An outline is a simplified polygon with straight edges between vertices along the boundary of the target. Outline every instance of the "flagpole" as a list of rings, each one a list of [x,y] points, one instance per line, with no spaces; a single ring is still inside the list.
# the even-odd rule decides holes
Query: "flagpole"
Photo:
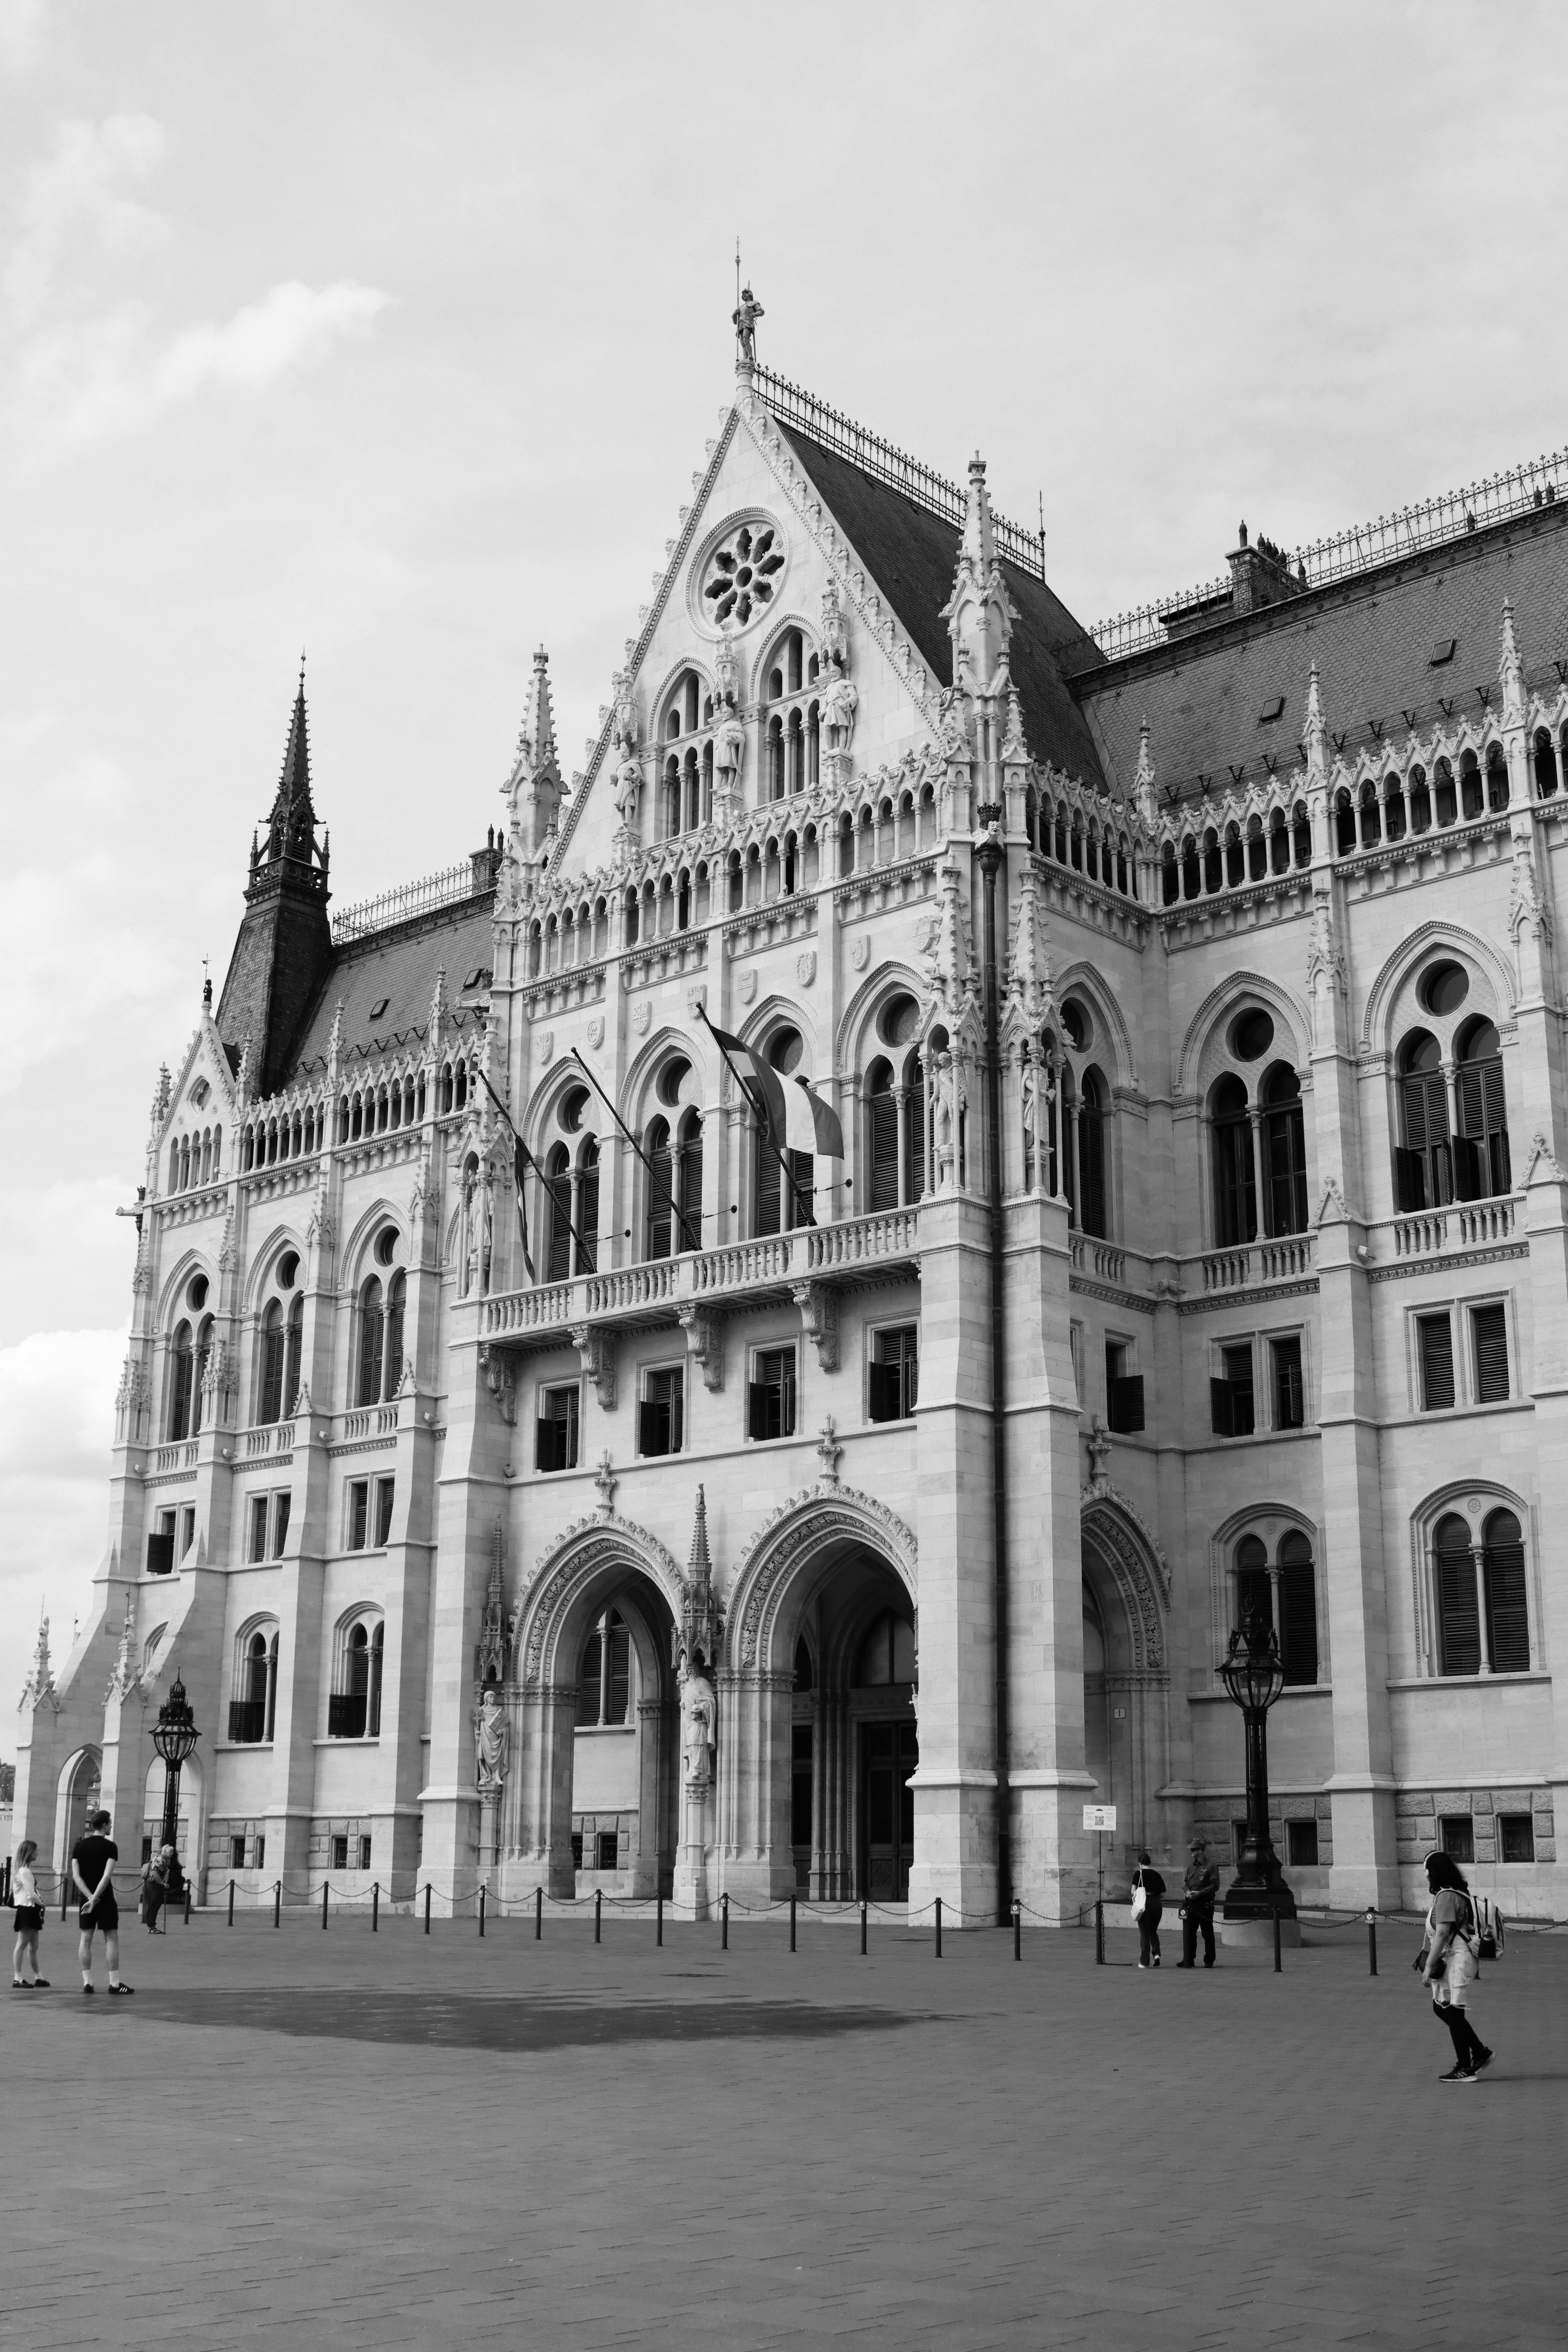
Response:
[[[759,1129],[777,1158],[795,1203],[799,1223],[803,1227],[815,1222],[814,1211],[808,1214],[805,1209],[798,1181],[786,1159],[784,1151],[773,1140],[771,1124],[748,1083],[714,1032],[703,1003],[698,1003],[697,1016],[703,1022],[747,1102],[751,1104],[758,1118]]]
[[[658,1179],[650,1160],[619,1114],[577,1048],[573,1048],[573,1056],[609,1111],[616,1125],[645,1168],[657,1192]],[[700,1248],[700,1238],[693,1238],[685,1209],[676,1202],[675,1194],[673,1157],[669,1193],[672,1213],[679,1221],[681,1234],[687,1246],[694,1251]]]
[[[542,1168],[518,1131],[509,1114],[481,1068],[477,1073],[509,1129],[518,1151],[528,1167],[540,1175],[542,1182],[549,1192],[552,1208],[558,1205],[555,1195],[550,1189],[552,1181]],[[561,1212],[582,1257],[596,1256],[596,1248],[590,1251],[566,1209]],[[568,1175],[568,1198],[570,1198],[570,1179]]]

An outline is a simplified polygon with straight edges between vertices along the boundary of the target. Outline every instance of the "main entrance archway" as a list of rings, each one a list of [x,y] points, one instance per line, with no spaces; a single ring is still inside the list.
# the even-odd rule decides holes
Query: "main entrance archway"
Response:
[[[1167,1842],[1165,1807],[1158,1793],[1169,1778],[1169,1682],[1165,1642],[1166,1595],[1163,1561],[1131,1510],[1115,1499],[1103,1496],[1086,1502],[1081,1527],[1085,1681],[1085,1765],[1096,1781],[1096,1801],[1117,1805],[1118,1827],[1111,1849],[1130,1863],[1142,1847],[1163,1849]]]
[[[520,1624],[506,1700],[518,1763],[503,1795],[499,1837],[503,1890],[511,1895],[542,1883],[553,1896],[567,1898],[595,1892],[642,1897],[670,1893],[674,1874],[678,1801],[678,1703],[671,1646],[682,1581],[668,1553],[644,1531],[621,1521],[573,1532],[545,1568]]]
[[[821,1899],[903,1900],[913,1859],[914,1806],[909,1783],[918,1763],[915,1544],[908,1528],[872,1498],[840,1490],[797,1498],[775,1517],[740,1562],[733,1585],[721,1688],[723,1881],[738,1895],[777,1900],[794,1889]]]

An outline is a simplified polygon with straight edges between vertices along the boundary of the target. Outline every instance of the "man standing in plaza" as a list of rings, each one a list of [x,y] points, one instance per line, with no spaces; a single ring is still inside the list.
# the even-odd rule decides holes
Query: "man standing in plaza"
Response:
[[[1215,1965],[1214,1906],[1219,1891],[1219,1868],[1208,1861],[1206,1841],[1196,1835],[1190,1845],[1191,1859],[1184,1876],[1183,1925],[1183,1958],[1177,1966],[1190,1969],[1194,1967],[1197,1940],[1200,1929],[1204,1939],[1205,1969]]]
[[[113,1870],[119,1849],[108,1834],[110,1816],[100,1809],[89,1815],[85,1834],[79,1840],[70,1855],[71,1876],[79,1891],[79,1958],[85,1995],[93,1995],[92,1943],[95,1931],[101,1928],[111,1996],[128,1996],[133,1989],[120,1982],[119,1917],[113,1882]]]

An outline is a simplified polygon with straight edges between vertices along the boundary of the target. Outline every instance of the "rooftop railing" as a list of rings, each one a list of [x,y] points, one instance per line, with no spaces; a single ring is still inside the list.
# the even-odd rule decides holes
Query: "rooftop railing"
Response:
[[[404,921],[486,894],[484,888],[477,887],[472,858],[339,910],[331,917],[333,944],[340,944],[382,931]]]
[[[752,376],[761,397],[777,420],[793,425],[944,520],[962,528],[967,504],[963,488],[800,387],[757,364]],[[1029,532],[992,511],[998,553],[1035,577],[1044,578],[1043,553],[1039,533]]]
[[[1363,573],[1394,561],[1460,541],[1488,528],[1568,499],[1568,449],[1529,461],[1471,485],[1340,532],[1296,551],[1289,561],[1297,595]],[[1191,637],[1200,626],[1232,618],[1232,583],[1226,577],[1095,624],[1084,636],[1064,648],[1058,657],[1067,675],[1081,675],[1099,665]]]

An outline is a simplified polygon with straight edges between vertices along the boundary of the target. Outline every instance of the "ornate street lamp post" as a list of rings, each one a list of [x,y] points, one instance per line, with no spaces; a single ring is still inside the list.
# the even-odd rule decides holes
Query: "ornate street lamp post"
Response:
[[[153,1746],[166,1767],[165,1796],[160,1845],[176,1845],[180,1773],[182,1766],[194,1749],[199,1735],[182,1680],[175,1678],[167,1701],[161,1706],[158,1721],[153,1734]]]
[[[1244,1610],[1242,1626],[1231,1632],[1226,1655],[1220,1670],[1228,1695],[1243,1712],[1246,1743],[1247,1828],[1237,1874],[1224,1900],[1223,1918],[1228,1922],[1271,1926],[1275,1917],[1294,1922],[1297,1909],[1269,1836],[1266,1717],[1284,1688],[1285,1675],[1274,1630],[1255,1609]]]

